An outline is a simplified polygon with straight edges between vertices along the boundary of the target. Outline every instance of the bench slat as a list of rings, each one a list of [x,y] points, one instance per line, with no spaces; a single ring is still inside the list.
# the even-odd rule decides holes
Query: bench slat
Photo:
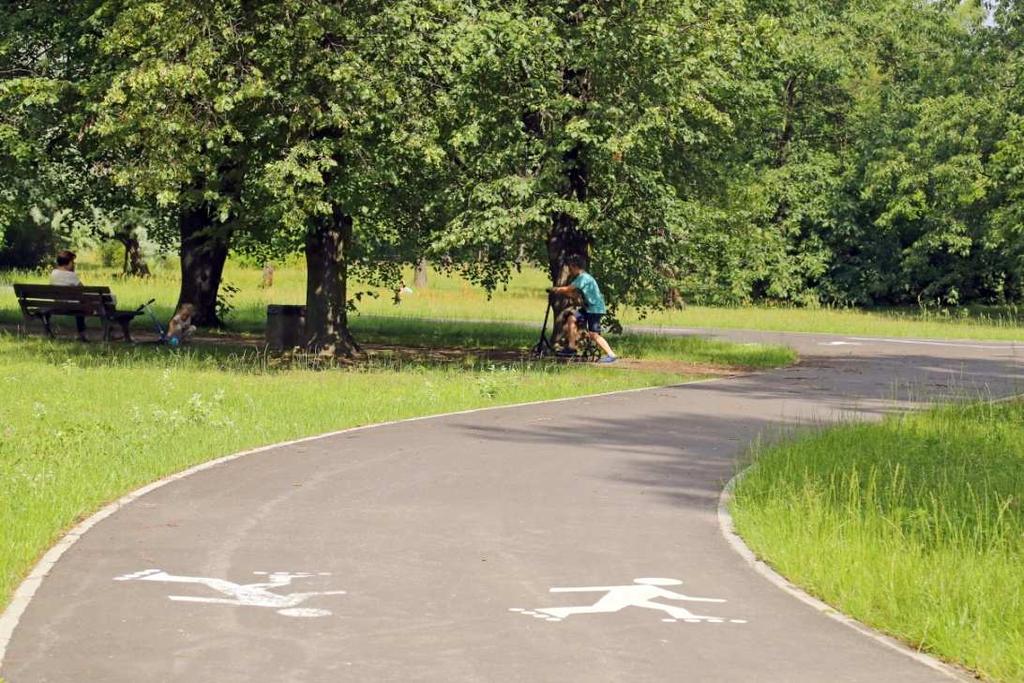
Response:
[[[47,285],[23,284],[14,284],[13,287],[17,296],[38,296],[44,298],[55,295],[79,295],[83,293],[100,294],[110,294],[110,288],[107,286],[69,286]]]
[[[49,313],[53,315],[105,315],[111,308],[101,304],[79,303],[57,302],[44,302],[34,304],[26,303],[22,304],[22,309],[28,311],[32,314],[45,313]]]
[[[35,303],[60,302],[76,303],[83,302],[93,302],[109,300],[110,296],[106,295],[85,294],[77,297],[62,296],[46,297],[33,296],[29,297],[19,297],[19,301]]]
[[[109,317],[115,313],[115,306],[109,286],[89,286],[75,287],[48,285],[37,285],[15,284],[14,289],[24,314],[37,316],[42,314],[59,315],[80,315],[103,317]]]

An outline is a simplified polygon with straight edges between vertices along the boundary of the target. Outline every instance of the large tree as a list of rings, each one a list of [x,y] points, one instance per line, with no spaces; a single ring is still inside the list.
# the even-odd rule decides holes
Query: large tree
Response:
[[[87,119],[85,142],[94,167],[115,183],[170,215],[171,235],[164,236],[179,243],[182,279],[178,302],[194,304],[198,325],[219,325],[217,293],[233,235],[247,226],[240,209],[245,180],[254,149],[262,143],[251,135],[259,123],[260,105],[273,91],[252,64],[253,37],[236,22],[246,2],[216,2],[108,0],[92,18],[107,24],[96,47],[103,62],[87,84],[83,106]]]
[[[229,247],[303,251],[310,262],[310,346],[348,352],[346,275],[394,286],[400,264],[429,255],[493,289],[525,261],[562,280],[566,255],[584,255],[615,302],[657,307],[682,294],[711,300],[869,303],[999,301],[1021,300],[1021,100],[1019,3],[996,3],[993,23],[977,1],[870,0],[860,3],[795,0],[662,0],[629,4],[592,0],[408,0],[404,1],[82,0],[74,2],[10,2],[0,20],[0,222],[25,219],[31,209],[62,217],[70,205],[117,215],[122,204],[149,217],[166,243],[181,244],[183,277],[181,300],[198,304],[200,322],[216,323],[217,288]]]
[[[88,23],[99,2],[94,0],[44,2],[8,1],[0,14],[0,239],[7,224],[28,222],[30,213],[56,214],[64,211],[63,205],[80,199],[79,192],[85,185],[82,177],[86,167],[76,148],[84,120],[76,108],[79,98],[77,86],[95,66],[93,45],[97,36]]]
[[[573,253],[585,256],[615,302],[659,307],[676,281],[674,269],[681,236],[708,196],[717,193],[712,165],[729,138],[732,122],[728,110],[742,74],[731,68],[751,48],[757,29],[745,28],[741,3],[664,0],[639,4],[553,0],[549,2],[501,3],[464,18],[454,52],[460,60],[460,78],[450,92],[449,156],[464,178],[455,188],[450,228],[436,242],[435,251],[461,259],[466,273],[491,288],[503,281],[522,255],[549,271],[553,283],[564,279],[564,258]]]
[[[307,268],[307,346],[328,355],[350,355],[356,346],[348,330],[347,312],[352,304],[346,281],[350,272],[357,272],[363,282],[394,285],[400,277],[400,265],[415,258],[430,227],[438,224],[438,203],[431,194],[444,176],[433,97],[437,84],[445,79],[443,49],[437,39],[443,26],[455,19],[458,7],[453,3],[413,1],[336,3],[301,0],[266,2],[251,18],[251,29],[259,45],[250,55],[267,81],[277,84],[255,134],[262,142],[248,181],[254,191],[246,195],[251,214],[260,206],[271,223],[262,226],[281,249],[298,248],[305,253]]]
[[[993,240],[991,211],[1000,201],[992,180],[992,158],[1005,126],[997,85],[1003,68],[982,49],[991,32],[977,3],[932,3],[890,2],[846,14],[864,46],[869,68],[861,74],[855,104],[850,110],[846,170],[841,194],[837,195],[833,215],[840,229],[822,233],[836,253],[828,279],[835,297],[858,303],[910,303],[954,305],[968,301],[1001,302],[1013,287],[1003,248]]]
[[[109,18],[97,47],[103,63],[90,82],[83,107],[90,112],[86,132],[94,165],[112,180],[174,215],[181,253],[182,281],[180,300],[197,306],[199,324],[217,324],[217,290],[230,244],[260,242],[305,251],[309,272],[307,300],[310,346],[346,354],[352,347],[345,318],[349,302],[344,281],[353,258],[368,271],[388,261],[382,252],[409,243],[410,210],[399,227],[382,219],[398,214],[388,195],[408,198],[396,205],[409,210],[417,203],[394,188],[429,156],[432,125],[421,93],[432,68],[429,58],[436,44],[424,36],[452,10],[438,2],[247,2],[224,0],[218,2],[110,0],[96,16]]]

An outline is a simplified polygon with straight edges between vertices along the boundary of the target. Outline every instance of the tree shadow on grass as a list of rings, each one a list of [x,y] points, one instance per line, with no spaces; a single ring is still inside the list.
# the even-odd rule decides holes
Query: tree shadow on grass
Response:
[[[155,332],[137,321],[133,329],[134,345],[117,340],[84,344],[77,341],[70,319],[57,319],[57,340],[46,340],[38,323],[21,321],[16,325],[0,325],[0,333],[6,332],[26,343],[24,352],[48,361],[65,362],[70,359],[96,365],[181,363],[236,371],[257,372],[298,369],[361,368],[452,367],[470,370],[507,367],[551,368],[573,362],[565,359],[535,357],[530,350],[536,341],[537,330],[518,324],[366,317],[354,320],[353,331],[364,352],[350,362],[333,362],[311,353],[298,352],[275,354],[269,351],[262,334],[228,329],[203,331],[182,348],[174,349],[159,345]],[[615,369],[621,371],[640,371],[679,376],[732,374],[746,366],[739,346],[719,344],[724,350],[708,352],[706,339],[670,339],[675,345],[675,357],[634,358],[619,364]],[[633,347],[645,345],[655,348],[665,340],[652,337],[630,340]],[[88,334],[95,340],[99,333],[90,326]]]
[[[177,349],[159,343],[155,333],[133,333],[134,344],[117,339],[110,342],[94,341],[83,343],[65,332],[52,340],[22,326],[0,326],[0,339],[9,345],[7,352],[37,362],[59,365],[71,362],[81,367],[182,367],[251,373],[266,373],[293,370],[326,370],[330,369],[367,370],[381,369],[398,370],[417,367],[462,369],[469,371],[492,368],[528,366],[542,368],[563,364],[551,359],[536,359],[526,349],[461,346],[430,346],[413,334],[406,333],[393,343],[367,342],[362,343],[363,352],[351,362],[335,362],[319,357],[314,353],[297,352],[278,354],[270,352],[262,336],[233,332],[202,333]]]

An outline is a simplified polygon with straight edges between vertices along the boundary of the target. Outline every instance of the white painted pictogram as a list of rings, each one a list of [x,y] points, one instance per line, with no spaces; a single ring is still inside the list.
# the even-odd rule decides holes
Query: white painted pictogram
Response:
[[[345,594],[345,591],[304,592],[281,594],[272,591],[291,585],[294,580],[320,576],[331,576],[327,573],[252,572],[257,576],[266,576],[266,581],[248,584],[240,584],[222,579],[202,577],[180,576],[169,574],[159,569],[151,569],[116,577],[115,581],[144,581],[202,585],[228,597],[221,598],[173,595],[168,596],[171,601],[207,603],[268,608],[276,610],[280,614],[291,617],[320,617],[332,614],[328,609],[297,607],[313,597]]]
[[[664,587],[681,585],[683,581],[667,578],[637,578],[631,585],[583,587],[555,587],[550,589],[550,593],[606,593],[603,597],[591,605],[570,607],[548,607],[531,609],[509,608],[513,612],[552,622],[559,622],[571,616],[585,614],[616,613],[631,606],[659,611],[669,615],[661,620],[670,623],[681,621],[688,623],[725,623],[725,618],[695,614],[683,607],[655,602],[656,598],[688,602],[725,603],[724,599],[694,597],[668,590]],[[730,623],[743,624],[746,620],[730,619]]]

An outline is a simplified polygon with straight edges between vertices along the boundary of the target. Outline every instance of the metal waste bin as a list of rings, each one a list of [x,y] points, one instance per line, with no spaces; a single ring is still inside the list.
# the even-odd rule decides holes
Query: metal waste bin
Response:
[[[302,345],[305,325],[305,306],[297,305],[267,305],[266,341],[270,350],[280,352],[289,350]]]

